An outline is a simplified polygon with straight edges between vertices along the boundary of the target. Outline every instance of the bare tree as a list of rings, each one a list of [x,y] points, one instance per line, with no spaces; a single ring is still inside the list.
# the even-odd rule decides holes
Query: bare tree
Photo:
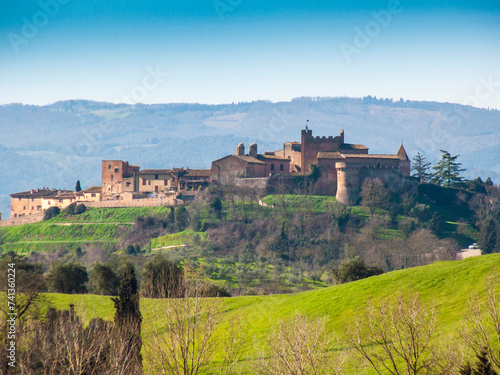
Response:
[[[483,304],[478,297],[472,298],[469,302],[468,313],[464,316],[465,326],[461,332],[461,335],[469,348],[472,349],[477,356],[481,355],[483,351],[486,351],[487,356],[497,371],[500,371],[500,277],[497,273],[489,276],[486,280],[486,298]]]
[[[129,352],[128,343],[123,340],[115,340],[118,336],[113,334],[113,324],[99,318],[90,320],[88,327],[84,327],[85,312],[78,314],[71,306],[70,310],[59,311],[50,308],[44,321],[30,321],[31,329],[19,342],[19,368],[22,374],[105,374],[122,374],[137,373],[136,369],[129,366],[130,362],[122,353]]]
[[[199,275],[193,275],[185,271],[183,294],[181,298],[174,298],[159,300],[148,313],[153,317],[149,321],[149,330],[153,336],[144,344],[144,354],[150,364],[150,373],[157,374],[196,375],[209,366],[214,359],[215,353],[219,350],[224,350],[225,355],[219,369],[221,374],[227,374],[237,363],[241,355],[241,346],[242,342],[236,331],[229,330],[225,339],[221,339],[216,332],[221,323],[223,316],[223,307],[221,298],[203,298],[207,287]]]
[[[267,342],[270,351],[268,360],[261,352],[258,365],[258,372],[271,375],[279,374],[300,375],[341,374],[346,356],[341,354],[333,355],[328,352],[333,341],[331,333],[326,331],[326,319],[313,319],[297,314],[291,317],[283,319],[271,330]]]
[[[351,345],[361,356],[365,358],[377,374],[440,374],[438,362],[433,355],[431,344],[431,339],[435,330],[436,315],[434,310],[425,308],[421,303],[418,295],[412,293],[407,296],[400,294],[391,300],[383,301],[378,307],[369,302],[363,315],[357,317],[355,327],[349,331],[348,338]]]
[[[389,192],[382,181],[378,178],[367,178],[363,181],[360,195],[362,199],[361,204],[370,208],[370,215],[372,216],[377,208],[386,208],[389,202],[390,196]]]

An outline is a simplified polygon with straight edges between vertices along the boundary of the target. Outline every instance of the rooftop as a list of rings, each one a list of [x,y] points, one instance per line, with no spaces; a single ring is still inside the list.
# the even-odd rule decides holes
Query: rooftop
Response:
[[[58,191],[59,190],[53,189],[48,189],[44,188],[42,189],[33,189],[29,191],[10,194],[11,198],[40,198],[49,196],[53,196],[57,195]]]

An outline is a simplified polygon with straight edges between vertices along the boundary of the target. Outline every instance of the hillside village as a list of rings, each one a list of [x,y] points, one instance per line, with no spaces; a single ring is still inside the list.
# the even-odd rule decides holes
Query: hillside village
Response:
[[[393,192],[411,187],[410,176],[410,160],[402,144],[396,154],[369,154],[367,145],[345,143],[344,129],[338,136],[313,137],[311,130],[306,127],[301,133],[301,142],[285,142],[282,149],[259,154],[257,144],[251,144],[246,154],[243,142],[237,145],[235,154],[229,155],[212,162],[211,169],[174,168],[170,169],[144,169],[120,160],[102,160],[102,186],[93,186],[81,191],[51,189],[45,187],[11,194],[11,219],[32,217],[29,222],[41,217],[44,211],[51,207],[64,208],[75,202],[84,204],[91,207],[129,207],[152,206],[173,206],[192,201],[212,183],[248,187],[263,191],[268,188],[272,177],[277,175],[300,176],[309,175],[316,166],[319,172],[315,187],[315,194],[336,196],[337,201],[347,205],[353,205],[358,201],[361,186],[364,179],[368,177],[381,179]]]

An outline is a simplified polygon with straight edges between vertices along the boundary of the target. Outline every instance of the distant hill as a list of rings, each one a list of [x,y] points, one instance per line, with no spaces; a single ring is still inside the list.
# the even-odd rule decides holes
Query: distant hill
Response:
[[[467,170],[466,177],[491,177],[496,184],[500,179],[500,112],[447,103],[406,101],[366,97],[362,98],[298,98],[288,102],[271,103],[266,101],[221,105],[183,104],[131,105],[75,100],[59,102],[46,106],[14,104],[0,106],[0,210],[5,218],[9,215],[10,193],[27,190],[34,187],[74,188],[77,179],[81,180],[83,188],[100,184],[100,163],[102,159],[122,159],[145,168],[164,168],[187,166],[194,168],[210,168],[211,161],[234,151],[236,143],[259,143],[259,151],[279,149],[284,141],[300,140],[300,131],[308,121],[314,135],[337,135],[342,127],[345,131],[346,142],[366,144],[372,153],[395,153],[402,140],[411,158],[417,152],[421,152],[433,163],[440,157],[439,148],[461,156],[459,160]]]

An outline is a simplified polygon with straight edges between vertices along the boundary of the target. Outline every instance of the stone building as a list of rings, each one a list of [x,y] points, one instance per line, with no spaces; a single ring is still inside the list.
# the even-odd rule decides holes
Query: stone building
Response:
[[[319,168],[321,175],[315,185],[315,192],[324,195],[335,195],[338,201],[351,205],[357,202],[363,180],[368,177],[381,179],[390,188],[396,191],[406,188],[407,178],[410,174],[410,161],[402,144],[397,154],[369,154],[369,148],[363,145],[346,143],[343,129],[338,136],[331,136],[313,137],[312,131],[306,127],[301,133],[301,142],[285,142],[282,150],[257,154],[257,144],[250,145],[249,153],[245,155],[243,143],[238,145],[235,155],[229,155],[213,162],[209,180],[224,183],[236,182],[241,185],[256,186],[252,179],[259,178],[265,178],[273,174],[280,174],[305,175],[310,173],[310,165],[315,165]]]
[[[101,199],[101,193],[102,187],[100,186],[93,186],[85,190],[80,191],[76,193],[76,197],[78,201],[95,202],[100,201]]]
[[[119,160],[102,160],[102,186],[101,193],[103,199],[113,199],[123,192],[132,192],[137,191],[136,180],[136,175],[139,171],[139,166],[129,165],[130,163]]]
[[[222,183],[230,183],[240,178],[263,178],[275,173],[290,173],[290,159],[283,156],[282,150],[274,152],[266,152],[263,154],[257,154],[257,144],[254,143],[250,145],[248,154],[245,154],[245,146],[241,142],[237,147],[235,155],[229,155],[214,161],[210,171],[210,181],[218,181]]]
[[[41,189],[37,189],[33,189],[29,191],[11,194],[11,212],[10,217],[14,218],[41,213],[47,209],[54,206],[62,209],[77,201],[76,195],[72,191],[66,190],[60,190],[43,188]]]

